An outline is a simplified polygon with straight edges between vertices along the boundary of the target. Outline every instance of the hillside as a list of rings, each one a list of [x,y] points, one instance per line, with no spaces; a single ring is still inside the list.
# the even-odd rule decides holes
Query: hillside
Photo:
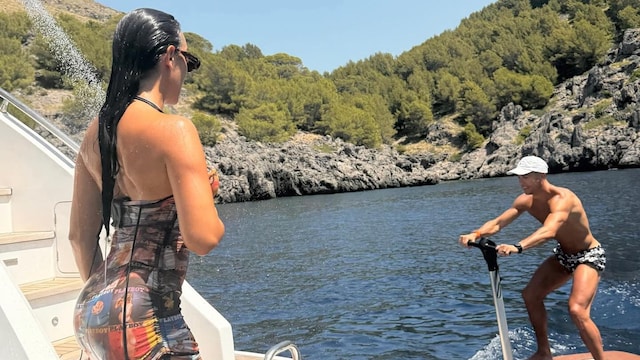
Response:
[[[520,105],[509,104],[501,109],[499,117],[492,123],[493,134],[476,150],[456,156],[457,152],[435,151],[427,146],[428,151],[400,153],[388,145],[377,151],[347,143],[328,137],[307,137],[305,142],[296,141],[302,134],[282,145],[253,143],[234,135],[219,143],[216,147],[207,149],[208,156],[223,174],[221,181],[226,187],[220,194],[221,200],[227,202],[244,201],[296,195],[327,193],[432,184],[444,181],[504,176],[522,156],[533,154],[545,158],[549,164],[551,173],[640,167],[640,29],[626,31],[623,41],[610,51],[603,65],[594,67],[584,74],[568,79],[555,88],[549,105],[542,111],[524,111]],[[434,124],[425,144],[439,144],[441,149],[455,149],[456,130],[440,122]]]
[[[62,13],[72,15],[77,18],[84,21],[92,20],[97,21],[104,21],[110,18],[119,12],[103,5],[92,0],[40,0],[50,14],[57,15]],[[0,10],[0,12],[12,13],[18,11],[24,11],[24,3],[20,0],[3,0],[3,4]]]

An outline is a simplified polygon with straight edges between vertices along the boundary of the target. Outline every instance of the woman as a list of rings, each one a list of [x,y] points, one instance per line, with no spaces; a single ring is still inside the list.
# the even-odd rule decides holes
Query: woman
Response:
[[[203,149],[194,125],[187,118],[163,113],[163,105],[177,103],[186,73],[199,67],[199,60],[188,52],[187,43],[178,23],[171,15],[153,9],[139,9],[126,14],[119,23],[114,34],[112,71],[105,102],[97,119],[89,124],[77,158],[69,235],[80,274],[86,284],[78,299],[75,314],[75,328],[77,340],[92,359],[200,359],[198,347],[180,312],[181,287],[187,270],[189,251],[204,256],[217,245],[224,233],[224,226],[217,214]],[[103,225],[108,235],[111,218],[115,231],[109,240],[110,251],[105,261],[97,241]]]

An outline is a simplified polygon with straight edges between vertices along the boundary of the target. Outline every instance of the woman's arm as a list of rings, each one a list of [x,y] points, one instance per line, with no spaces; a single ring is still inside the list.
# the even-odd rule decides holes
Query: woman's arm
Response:
[[[102,223],[101,219],[102,215],[102,203],[100,189],[90,174],[86,166],[81,152],[78,156],[76,161],[72,204],[71,208],[69,238],[77,265],[82,279],[86,281],[90,275],[92,264],[96,267],[102,260],[102,253],[98,245],[98,235],[101,229]]]
[[[165,128],[164,155],[167,172],[177,209],[180,228],[185,245],[193,252],[199,255],[204,255],[216,247],[224,234],[224,225],[218,215],[215,205],[204,153],[196,128],[189,120],[181,117],[176,116],[170,119],[171,123]]]

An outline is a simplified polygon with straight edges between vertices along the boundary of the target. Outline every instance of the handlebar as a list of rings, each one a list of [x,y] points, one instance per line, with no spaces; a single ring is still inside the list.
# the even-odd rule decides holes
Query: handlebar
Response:
[[[467,246],[476,247],[481,249],[491,249],[495,250],[496,248],[496,244],[492,241],[487,238],[482,238],[481,237],[479,242],[471,241],[471,240],[467,242]]]
[[[485,260],[488,266],[489,271],[494,271],[498,270],[496,244],[492,241],[487,238],[482,237],[476,242],[472,241],[468,241],[466,245],[479,248],[482,252]]]

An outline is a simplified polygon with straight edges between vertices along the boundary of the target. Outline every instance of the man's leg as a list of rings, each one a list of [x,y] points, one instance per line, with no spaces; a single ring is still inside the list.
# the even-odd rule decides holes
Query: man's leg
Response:
[[[596,293],[600,275],[597,270],[588,265],[582,264],[577,267],[573,275],[573,284],[568,304],[571,317],[578,330],[583,341],[595,360],[599,360],[604,359],[603,346],[599,330],[590,317],[590,309]]]
[[[531,324],[535,332],[538,348],[536,352],[530,359],[533,360],[552,359],[547,328],[547,313],[544,304],[544,300],[549,293],[555,290],[568,281],[571,276],[561,264],[556,260],[555,256],[549,256],[538,268],[523,291],[522,294],[528,313]]]

